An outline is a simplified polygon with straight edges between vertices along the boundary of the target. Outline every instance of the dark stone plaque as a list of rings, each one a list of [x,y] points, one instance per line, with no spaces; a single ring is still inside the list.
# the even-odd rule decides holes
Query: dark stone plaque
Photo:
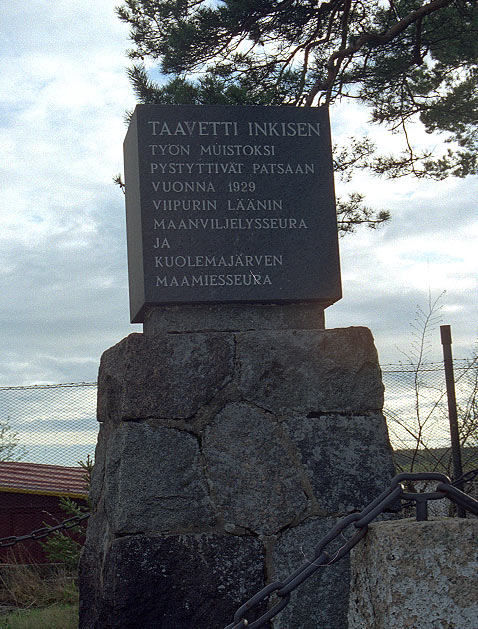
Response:
[[[164,305],[200,303],[272,303],[317,302],[326,307],[341,298],[341,290],[329,123],[327,108],[137,105],[124,144],[131,322],[142,322],[148,308]]]

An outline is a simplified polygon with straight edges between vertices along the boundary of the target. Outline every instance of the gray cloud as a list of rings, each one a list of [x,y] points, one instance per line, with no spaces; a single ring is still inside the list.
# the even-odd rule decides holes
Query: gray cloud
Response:
[[[0,146],[5,157],[0,166],[1,201],[0,232],[0,282],[3,361],[0,365],[0,385],[10,385],[95,380],[101,352],[140,327],[129,325],[124,209],[123,195],[111,183],[112,176],[122,169],[123,113],[135,103],[124,69],[128,62],[123,53],[128,48],[127,29],[114,16],[115,1],[103,0],[93,3],[68,0],[23,2],[14,0],[1,9],[5,38],[0,55],[6,70],[0,78]],[[416,304],[425,305],[429,286],[435,295],[445,289],[448,322],[453,324],[455,355],[464,355],[477,335],[476,260],[472,255],[478,178],[443,183],[389,182],[362,177],[352,185],[366,192],[372,205],[392,209],[393,221],[381,231],[351,236],[341,242],[344,299],[327,311],[328,326],[367,325],[374,333],[381,360],[391,362],[401,359],[396,346],[407,347]],[[336,132],[349,134],[353,127],[348,109],[334,111]]]

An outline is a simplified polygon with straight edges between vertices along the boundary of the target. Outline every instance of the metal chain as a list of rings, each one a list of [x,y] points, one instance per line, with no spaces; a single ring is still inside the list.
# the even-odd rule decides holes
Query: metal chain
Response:
[[[90,512],[74,516],[65,520],[59,524],[51,527],[43,527],[35,530],[28,534],[20,536],[11,536],[0,539],[0,548],[7,548],[15,545],[20,542],[28,540],[39,540],[55,532],[67,530],[79,525],[83,521],[88,518],[91,514]]]
[[[452,486],[457,487],[463,491],[463,484],[471,482],[478,476],[478,467],[465,473],[451,483]],[[406,508],[410,508],[414,503],[418,504],[416,500],[412,499],[410,500],[402,502],[401,510],[405,510]]]
[[[407,500],[397,511],[415,502],[417,509],[417,519],[426,519],[426,505],[428,501],[446,497],[455,503],[478,515],[478,501],[459,490],[457,486],[475,479],[478,475],[478,468],[464,474],[452,483],[446,475],[438,473],[403,473],[394,477],[390,486],[360,512],[351,514],[338,522],[327,535],[322,538],[314,551],[312,560],[307,560],[283,581],[276,581],[266,586],[253,596],[236,611],[232,622],[224,629],[259,629],[280,612],[289,603],[291,592],[295,589],[322,567],[334,564],[347,555],[367,533],[368,526],[376,517],[401,500]],[[91,511],[67,519],[55,526],[39,528],[26,535],[0,538],[0,548],[7,548],[27,540],[39,540],[55,532],[71,529],[90,517]],[[421,481],[432,480],[440,481],[435,492],[423,493],[406,493],[401,481]],[[245,617],[250,611],[269,599],[273,593],[280,599],[257,619],[250,623]],[[352,526],[356,529],[346,542],[331,555],[324,549],[340,536],[345,537],[344,532]]]
[[[454,486],[458,486],[472,481],[477,477],[478,477],[478,468],[473,470],[472,470],[465,473],[457,479],[450,483]]]
[[[327,535],[322,538],[314,551],[312,558],[306,561],[283,581],[276,581],[267,585],[236,610],[232,622],[224,629],[259,629],[280,612],[289,603],[291,592],[311,576],[321,567],[334,564],[348,554],[351,550],[366,534],[370,523],[380,514],[386,511],[401,510],[392,508],[402,499],[416,503],[417,519],[425,520],[427,516],[427,501],[447,498],[478,516],[478,501],[458,489],[456,485],[473,480],[478,474],[478,469],[467,473],[452,483],[446,475],[438,473],[403,473],[394,477],[390,486],[360,512],[351,514],[338,522]],[[439,482],[434,492],[422,493],[405,493],[404,481],[423,481],[432,480]],[[254,609],[260,615],[259,607],[268,601],[273,594],[278,600],[255,620],[249,621],[245,617]],[[352,533],[345,543],[333,553],[327,553],[326,548],[340,536],[345,537],[345,531],[352,528]]]

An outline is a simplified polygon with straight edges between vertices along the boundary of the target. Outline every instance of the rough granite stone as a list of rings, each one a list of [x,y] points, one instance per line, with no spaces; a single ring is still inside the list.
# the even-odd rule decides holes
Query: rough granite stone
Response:
[[[204,431],[203,450],[211,491],[211,496],[229,528],[239,527],[263,534],[271,534],[295,520],[307,507],[307,499],[296,467],[279,439],[277,423],[266,413],[248,404],[235,403],[226,406],[216,417],[214,422]]]
[[[98,504],[103,490],[104,483],[105,463],[108,444],[115,426],[109,423],[101,423],[96,445],[94,462],[89,493],[89,498],[92,505],[94,508]]]
[[[417,522],[409,519],[371,524],[365,539],[352,551],[351,566],[351,584],[349,618],[349,629],[361,629],[371,627],[378,629],[398,628],[403,629],[473,629],[478,627],[478,521],[455,518]]]
[[[83,562],[80,583],[97,582],[103,590],[98,597],[91,589],[83,590],[79,629],[182,629],[220,629],[230,623],[237,608],[254,593],[264,586],[263,551],[261,543],[256,538],[210,535],[182,535],[166,537],[129,536],[116,539],[110,547],[101,570],[101,579],[90,573],[101,569],[90,562]],[[259,607],[259,614],[265,610]]]
[[[95,618],[96,610],[102,607],[103,587],[103,574],[102,570],[105,557],[114,538],[111,531],[101,503],[88,520],[88,524],[86,540],[81,552],[78,574],[78,584],[81,594],[79,598],[80,616]]]
[[[380,410],[383,392],[376,353],[370,332],[362,328],[339,330],[304,329],[262,329],[258,331],[132,335],[103,354],[99,378],[98,419],[102,421],[91,490],[94,508],[80,565],[80,629],[132,628],[221,629],[231,622],[234,611],[262,586],[265,578],[282,578],[299,564],[321,536],[334,525],[333,516],[372,499],[393,473],[385,425]],[[302,586],[298,595],[274,623],[275,628],[346,627],[344,598],[348,585],[345,562],[322,570],[316,578],[320,601],[316,603],[314,580]],[[271,310],[272,319],[262,325],[277,324],[291,315]],[[304,327],[310,313],[302,312]]]
[[[208,494],[206,478],[199,457],[199,446],[197,438],[188,433],[159,426],[152,427],[146,424],[124,423],[115,432],[109,444],[105,468],[105,487],[104,496],[106,513],[113,532],[118,535],[138,533],[192,531],[213,526],[215,521]]]
[[[239,387],[245,399],[274,413],[286,413],[292,410],[308,415],[329,412],[352,412],[359,413],[382,409],[383,403],[383,388],[377,355],[369,329],[357,327],[344,329],[318,330],[266,331],[241,333],[237,334],[237,354],[240,367]]]
[[[98,383],[98,420],[102,422],[151,418],[188,418],[195,414],[201,406],[211,399],[232,378],[234,353],[234,340],[231,335],[216,334],[159,335],[146,337],[141,334],[132,334],[103,354],[100,367]]]
[[[149,310],[144,319],[143,330],[145,335],[167,332],[239,331],[248,330],[283,329],[324,329],[324,311],[323,306],[313,303],[276,305],[272,304],[239,304],[189,305],[156,307]]]
[[[349,561],[347,557],[336,564],[325,567],[321,567],[292,593],[290,602],[273,620],[273,629],[315,629],[319,628],[342,629],[346,628],[348,601]],[[272,562],[274,580],[283,580],[306,561],[314,558],[314,549],[320,539],[328,533],[338,521],[334,518],[319,519],[314,518],[282,533],[274,548]]]
[[[388,487],[395,473],[385,419],[381,412],[364,416],[323,415],[319,417],[307,418],[303,416],[294,416],[284,420],[284,426],[300,453],[300,460],[307,471],[309,480],[320,508],[331,514],[338,514],[361,509]]]

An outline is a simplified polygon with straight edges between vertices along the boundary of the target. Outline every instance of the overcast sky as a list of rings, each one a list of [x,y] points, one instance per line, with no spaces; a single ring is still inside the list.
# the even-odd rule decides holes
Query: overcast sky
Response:
[[[9,0],[2,7],[0,147],[1,207],[0,256],[2,359],[0,366],[0,386],[96,380],[100,353],[133,331],[141,331],[141,326],[129,324],[124,205],[123,195],[112,182],[112,176],[122,170],[122,143],[126,130],[123,120],[124,110],[133,108],[135,99],[125,74],[128,30],[114,15],[114,0],[57,0],[53,2]],[[366,193],[369,205],[392,210],[393,222],[379,231],[365,231],[341,240],[341,260],[344,298],[326,312],[327,327],[361,325],[372,328],[382,364],[404,359],[397,348],[409,349],[411,327],[417,305],[426,308],[429,290],[435,298],[443,291],[443,322],[452,324],[455,357],[466,357],[471,350],[478,334],[477,271],[478,220],[477,216],[478,178],[437,182],[402,180],[395,182],[364,178],[357,187]],[[381,130],[369,130],[366,113],[348,106],[331,111],[335,139],[343,139],[357,131],[368,131],[386,146],[390,141]],[[437,329],[431,358],[439,359],[441,351]],[[438,147],[440,138],[426,138]]]

